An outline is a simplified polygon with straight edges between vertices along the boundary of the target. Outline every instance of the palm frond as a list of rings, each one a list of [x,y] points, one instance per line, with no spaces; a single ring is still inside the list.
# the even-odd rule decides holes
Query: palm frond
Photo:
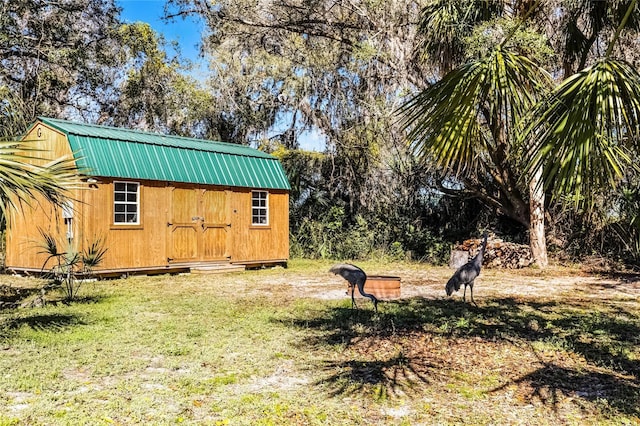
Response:
[[[103,260],[106,253],[108,249],[105,246],[103,238],[98,238],[94,240],[82,254],[82,260],[83,266],[86,271],[91,271],[100,264]]]
[[[38,227],[38,230],[41,236],[41,239],[38,244],[39,249],[38,253],[47,255],[47,256],[43,263],[41,270],[42,271],[46,270],[47,265],[51,259],[56,259],[57,263],[53,267],[52,269],[58,268],[60,267],[62,258],[66,255],[66,252],[59,250],[58,242],[53,235]]]
[[[402,126],[409,131],[408,136],[418,157],[433,156],[440,168],[452,168],[457,173],[462,173],[471,168],[478,155],[499,145],[508,145],[516,141],[514,134],[518,124],[550,82],[549,75],[526,57],[498,48],[485,58],[460,67],[447,75],[441,80],[409,100],[400,110]]]
[[[68,274],[73,274],[80,263],[81,263],[82,259],[79,253],[75,252],[69,252],[65,254],[64,259],[65,268]]]
[[[420,20],[418,24],[418,30],[422,36],[422,42],[420,47],[426,55],[437,61],[445,70],[449,70],[463,59],[464,53],[464,39],[470,32],[474,25],[502,14],[504,10],[504,5],[502,1],[470,0],[464,1],[434,0],[427,3],[421,11]]]
[[[577,204],[590,204],[593,195],[602,188],[614,186],[622,178],[624,167],[632,164],[628,149],[633,146],[637,149],[640,136],[640,74],[628,63],[613,59],[604,59],[564,81],[545,102],[540,103],[533,111],[531,120],[523,136],[531,139],[531,160],[526,169],[532,170],[542,167],[545,189],[551,189],[554,194],[572,197]]]
[[[33,146],[29,141],[18,142],[9,140],[0,140],[0,209],[5,213],[6,208],[18,209],[23,204],[30,205],[36,195],[41,195],[48,201],[60,206],[70,197],[70,190],[79,187],[78,174],[74,159],[70,157],[63,157],[52,161],[42,160],[39,155],[40,151]]]
[[[58,245],[56,240],[54,236],[46,232],[42,228],[38,227],[38,230],[40,234],[42,239],[39,245],[40,251],[37,252],[40,254],[46,254],[50,256],[48,257],[53,257],[58,256],[64,254],[58,251]]]

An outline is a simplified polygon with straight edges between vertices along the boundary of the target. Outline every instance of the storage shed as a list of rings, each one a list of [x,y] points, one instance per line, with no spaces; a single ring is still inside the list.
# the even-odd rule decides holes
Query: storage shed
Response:
[[[289,249],[289,217],[288,213],[289,183],[279,161],[273,156],[246,146],[65,121],[40,117],[22,139],[37,145],[40,157],[53,159],[72,155],[87,187],[74,191],[74,201],[64,210],[39,201],[11,215],[8,221],[5,264],[9,270],[39,272],[46,258],[41,249],[43,242],[40,230],[56,236],[72,251],[81,252],[96,239],[102,239],[108,251],[97,272],[104,274],[190,270],[202,271],[224,267],[287,264]]]

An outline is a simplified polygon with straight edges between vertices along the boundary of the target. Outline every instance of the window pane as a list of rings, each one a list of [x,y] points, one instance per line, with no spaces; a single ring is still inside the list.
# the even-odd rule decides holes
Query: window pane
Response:
[[[268,225],[268,191],[252,191],[252,204],[251,202],[252,210],[252,224],[261,225]]]
[[[121,182],[114,182],[114,223],[138,224],[139,200],[138,194],[139,190],[139,183]]]

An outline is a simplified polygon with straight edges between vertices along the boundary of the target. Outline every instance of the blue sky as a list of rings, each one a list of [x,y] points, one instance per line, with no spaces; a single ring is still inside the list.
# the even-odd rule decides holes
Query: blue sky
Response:
[[[198,63],[199,46],[201,34],[204,30],[204,24],[200,21],[194,18],[183,19],[179,17],[168,22],[161,19],[164,14],[165,0],[116,0],[116,5],[122,8],[121,17],[123,21],[131,23],[139,21],[149,23],[154,30],[164,36],[166,40],[170,43],[174,41],[178,43],[184,57]]]
[[[121,17],[123,21],[131,23],[140,21],[149,23],[154,30],[163,36],[168,43],[178,42],[183,57],[189,59],[198,67],[193,73],[196,79],[201,72],[204,77],[206,68],[206,61],[199,57],[199,46],[201,35],[205,29],[204,23],[194,18],[185,19],[177,18],[170,21],[163,21],[165,0],[116,0],[116,5],[122,8]],[[316,131],[307,131],[300,136],[300,144],[302,149],[317,151],[323,151],[325,147],[325,137]]]

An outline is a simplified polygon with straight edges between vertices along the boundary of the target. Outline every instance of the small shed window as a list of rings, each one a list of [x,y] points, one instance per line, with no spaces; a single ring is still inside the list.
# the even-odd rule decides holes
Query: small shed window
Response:
[[[268,225],[268,191],[252,191],[252,225]]]
[[[139,218],[139,209],[140,205],[139,198],[139,183],[131,182],[114,182],[114,224],[123,224],[136,225],[140,223]]]

